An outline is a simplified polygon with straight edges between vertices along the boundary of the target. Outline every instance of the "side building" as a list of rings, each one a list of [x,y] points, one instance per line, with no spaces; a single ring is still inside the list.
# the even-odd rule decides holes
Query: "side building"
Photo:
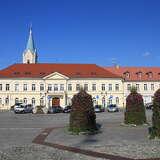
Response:
[[[151,103],[152,101],[152,99],[156,90],[160,88],[160,67],[124,67],[116,66],[114,67],[105,67],[106,70],[118,75],[122,77],[123,78],[123,82],[124,102],[125,103],[126,98],[130,92],[131,85],[136,87],[138,92],[143,96],[144,101],[145,105],[147,103]]]

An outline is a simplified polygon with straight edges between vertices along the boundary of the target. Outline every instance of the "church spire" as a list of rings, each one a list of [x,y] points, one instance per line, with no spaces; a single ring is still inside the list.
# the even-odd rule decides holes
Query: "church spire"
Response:
[[[26,48],[23,54],[23,63],[37,63],[37,55],[35,46],[32,32],[32,26],[31,27],[30,25],[29,36]]]
[[[32,26],[30,26],[29,36],[26,48],[26,51],[29,50],[33,53],[35,53],[36,49],[35,48],[33,36],[32,31]]]

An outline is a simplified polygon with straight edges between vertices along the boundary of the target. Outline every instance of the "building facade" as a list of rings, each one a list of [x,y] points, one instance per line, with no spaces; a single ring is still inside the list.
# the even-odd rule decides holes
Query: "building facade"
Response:
[[[37,52],[35,46],[33,36],[31,28],[30,30],[29,37],[25,51],[23,53],[23,63],[19,64],[15,64],[8,67],[0,71],[0,109],[10,109],[11,106],[18,102],[21,102],[27,104],[33,104],[33,106],[41,105],[46,107],[59,105],[63,107],[71,104],[71,100],[74,94],[76,94],[80,89],[82,87],[90,94],[92,95],[94,105],[98,104],[103,106],[107,106],[109,104],[116,104],[120,107],[125,107],[125,101],[130,89],[132,85],[136,86],[138,91],[143,95],[144,102],[147,103],[152,101],[152,97],[154,93],[160,86],[160,68],[156,67],[101,67],[95,64],[60,64],[38,63],[37,58]]]
[[[138,91],[143,97],[144,103],[151,103],[155,92],[157,90],[160,88],[160,67],[122,67],[117,66],[113,67],[106,67],[107,70],[122,77],[123,78],[123,82],[124,102],[125,103],[126,98],[130,92],[130,88],[134,85],[137,89],[137,93]]]
[[[123,85],[121,77],[117,76],[106,70],[94,64],[15,64],[5,69],[0,71],[0,107],[8,109],[17,102],[22,102],[26,104],[43,105],[47,107],[57,105],[65,106],[71,104],[71,100],[74,94],[76,94],[82,86],[93,98],[94,104],[100,104],[104,106],[108,104],[115,103],[118,105],[122,106],[123,98]]]

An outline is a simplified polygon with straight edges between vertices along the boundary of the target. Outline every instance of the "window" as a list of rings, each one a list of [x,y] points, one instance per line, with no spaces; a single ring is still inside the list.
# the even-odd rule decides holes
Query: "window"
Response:
[[[92,84],[92,91],[96,91],[96,84]]]
[[[35,98],[32,98],[32,104],[34,107],[35,103]]]
[[[101,88],[103,92],[104,90],[105,92],[105,84],[102,84]]]
[[[5,105],[8,105],[9,103],[9,98],[7,98],[9,97],[5,98]]]
[[[19,102],[19,99],[17,98],[15,98],[15,104]]]
[[[36,85],[34,84],[32,84],[32,91],[35,91],[36,89]]]
[[[40,98],[40,106],[44,106],[44,98]]]
[[[109,91],[112,91],[112,84],[109,84]]]
[[[136,84],[136,88],[138,92],[140,89],[139,84]]]
[[[24,104],[27,104],[27,98],[24,98],[23,101]]]
[[[10,85],[8,84],[6,84],[6,91],[9,91],[10,89]]]
[[[130,78],[130,73],[128,72],[126,72],[125,75],[126,78]]]
[[[80,84],[76,84],[76,91],[80,91]]]
[[[19,84],[15,84],[15,91],[19,91]]]
[[[118,106],[119,102],[119,97],[116,97],[116,103]]]
[[[27,91],[27,84],[24,84],[23,86],[23,90],[26,91]]]
[[[52,85],[50,84],[48,84],[48,91],[52,91]]]
[[[44,91],[44,84],[40,84],[40,91]]]
[[[64,91],[64,84],[60,84],[60,91]]]
[[[72,91],[72,84],[68,84],[68,91]]]
[[[115,90],[118,91],[119,91],[119,84],[116,84],[115,86]]]
[[[137,73],[138,78],[140,78],[141,80],[142,76],[142,72],[141,71]]]
[[[2,91],[2,84],[0,84],[0,91]]]
[[[0,106],[2,103],[2,98],[0,98]]]
[[[87,91],[88,91],[88,84],[84,84],[84,90]]]
[[[146,92],[147,88],[147,84],[144,84],[144,89]]]
[[[149,72],[148,74],[148,78],[152,78],[153,76],[152,72]]]
[[[58,84],[54,84],[54,91],[58,91]]]
[[[127,90],[130,91],[131,89],[131,84],[127,84]]]
[[[151,90],[154,91],[154,84],[151,84]]]

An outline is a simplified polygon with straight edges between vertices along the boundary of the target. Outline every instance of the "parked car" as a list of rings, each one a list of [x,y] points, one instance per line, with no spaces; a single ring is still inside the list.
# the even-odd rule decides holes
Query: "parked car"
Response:
[[[71,106],[67,105],[69,106],[66,106],[63,110],[64,113],[70,113],[71,111]]]
[[[24,106],[24,109],[25,113],[33,113],[33,108],[32,104],[28,104]]]
[[[14,111],[14,107],[15,108],[18,106],[24,104],[21,102],[17,103],[16,103],[12,106],[10,108],[11,111]]]
[[[113,104],[107,106],[107,111],[110,112],[119,112],[119,109],[117,105]]]
[[[63,108],[60,106],[52,106],[54,107],[49,107],[48,112],[49,113],[62,113],[63,112]]]
[[[146,105],[145,103],[145,108],[148,109],[153,109],[153,103],[147,103]]]
[[[33,112],[33,108],[32,105],[28,104],[27,105],[19,104],[20,105],[16,105],[14,108],[14,112],[17,113],[32,113]]]
[[[104,112],[105,110],[104,106],[103,108],[102,105],[96,105],[94,106],[94,110],[96,113],[100,112]]]

